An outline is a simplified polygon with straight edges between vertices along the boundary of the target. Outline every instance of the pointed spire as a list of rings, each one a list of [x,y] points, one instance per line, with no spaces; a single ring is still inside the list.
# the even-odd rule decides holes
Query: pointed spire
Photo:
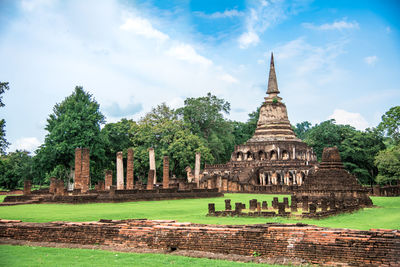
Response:
[[[277,82],[275,70],[274,63],[273,53],[271,53],[271,57],[270,70],[269,74],[268,87],[267,94],[273,94],[271,93],[279,94],[280,92],[279,93]]]

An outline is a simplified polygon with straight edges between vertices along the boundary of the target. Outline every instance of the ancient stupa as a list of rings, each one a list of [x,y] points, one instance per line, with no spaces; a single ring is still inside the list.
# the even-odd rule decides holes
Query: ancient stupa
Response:
[[[372,206],[372,202],[368,195],[368,191],[359,184],[356,177],[345,170],[337,147],[329,147],[323,149],[322,160],[319,166],[318,170],[308,176],[301,188],[300,188],[295,192],[295,196],[298,197],[306,196],[311,200],[318,200],[322,198],[330,198],[334,196],[337,199],[350,203],[362,206]]]
[[[261,107],[257,126],[254,135],[245,144],[236,146],[228,163],[224,164],[206,165],[203,174],[200,185],[203,188],[218,188],[222,191],[283,191],[292,191],[286,186],[297,186],[302,184],[305,177],[308,173],[316,164],[316,156],[312,149],[306,144],[296,137],[288,118],[286,106],[279,95],[280,92],[278,88],[273,54],[271,54],[271,60],[268,81],[267,96]]]

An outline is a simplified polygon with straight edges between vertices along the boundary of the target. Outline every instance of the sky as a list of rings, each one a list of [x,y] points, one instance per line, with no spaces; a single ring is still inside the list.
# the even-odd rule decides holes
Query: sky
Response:
[[[6,106],[0,109],[0,118],[6,119],[6,138],[11,143],[8,152],[18,149],[33,151],[44,141],[46,120],[53,110],[54,105],[69,96],[76,86],[81,86],[95,98],[108,122],[115,122],[123,118],[138,119],[162,102],[173,108],[181,107],[186,98],[204,96],[209,92],[231,103],[231,113],[225,117],[232,120],[247,121],[249,113],[255,111],[266,95],[270,56],[273,51],[280,95],[288,108],[289,121],[294,124],[304,121],[317,123],[334,118],[339,124],[349,124],[361,130],[379,125],[382,115],[400,102],[400,1],[368,0],[323,0],[317,1],[301,0],[219,1],[203,0],[192,1],[186,0],[167,1],[89,0],[0,0],[0,81],[9,82],[10,90],[5,92],[3,99]]]

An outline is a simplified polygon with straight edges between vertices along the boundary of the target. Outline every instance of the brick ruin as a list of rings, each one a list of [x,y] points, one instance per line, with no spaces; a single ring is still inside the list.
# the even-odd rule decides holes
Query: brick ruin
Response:
[[[217,188],[223,192],[246,192],[277,193],[290,193],[303,183],[307,175],[312,172],[317,163],[316,155],[310,147],[295,136],[288,118],[286,106],[278,95],[279,93],[275,71],[273,54],[271,60],[268,84],[267,96],[261,108],[256,130],[252,138],[248,140],[245,144],[236,146],[229,162],[225,164],[205,165],[200,183],[200,188]]]
[[[181,223],[174,221],[153,221],[145,220],[124,220],[120,221],[104,220],[97,222],[79,222],[26,223],[17,221],[0,220],[0,240],[5,243],[15,240],[23,240],[31,242],[50,242],[55,245],[59,243],[70,244],[95,245],[104,245],[112,247],[138,248],[163,250],[167,252],[176,250],[250,256],[256,255],[261,258],[266,259],[271,263],[304,265],[311,264],[334,266],[398,266],[400,259],[400,230],[390,230],[372,229],[368,231],[326,228],[303,224],[286,224],[230,225],[210,225],[187,223]]]
[[[329,198],[322,198],[318,200],[312,200],[307,197],[302,197],[300,200],[292,196],[290,203],[288,197],[283,198],[283,202],[279,202],[278,197],[275,197],[269,206],[267,201],[260,202],[256,199],[251,199],[249,202],[248,209],[246,209],[246,204],[240,202],[236,202],[233,209],[230,199],[225,199],[225,209],[219,211],[215,210],[215,203],[208,203],[208,212],[207,216],[218,217],[224,217],[228,216],[235,217],[291,217],[299,219],[300,218],[322,218],[347,212],[352,212],[361,208],[362,207],[354,202],[347,202],[339,200],[333,195]]]
[[[328,148],[324,148],[322,156],[322,160],[317,170],[308,176],[303,185],[294,192],[294,198],[299,199],[306,197],[311,201],[315,201],[319,202],[323,201],[327,201],[334,198],[336,202],[342,203],[346,206],[371,207],[373,203],[368,195],[368,190],[362,187],[358,182],[357,178],[345,170],[337,147],[330,147]]]
[[[163,183],[157,184],[155,173],[155,162],[154,149],[150,147],[149,152],[150,168],[148,174],[148,184],[142,184],[141,181],[134,181],[134,152],[130,147],[127,151],[126,181],[124,175],[123,152],[117,152],[116,157],[116,177],[117,183],[115,187],[113,184],[113,174],[111,170],[105,170],[105,179],[98,182],[93,189],[90,189],[90,152],[88,148],[76,148],[75,155],[74,190],[68,191],[65,186],[64,181],[54,177],[50,178],[50,185],[49,189],[44,189],[31,191],[31,181],[27,180],[24,184],[24,194],[19,196],[7,196],[4,201],[0,206],[24,204],[45,203],[80,203],[103,202],[115,202],[149,200],[219,197],[224,195],[216,189],[199,189],[195,182],[189,183],[184,179],[179,179],[174,176],[170,179],[169,175],[169,157],[164,155],[163,162]],[[198,157],[198,170],[200,163],[200,155],[196,155],[196,160]]]

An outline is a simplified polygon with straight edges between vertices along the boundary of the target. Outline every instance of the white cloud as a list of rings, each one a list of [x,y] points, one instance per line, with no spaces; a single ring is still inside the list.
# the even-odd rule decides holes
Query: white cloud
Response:
[[[212,61],[198,54],[194,48],[191,45],[183,43],[179,43],[181,44],[174,45],[165,53],[168,55],[174,57],[180,60],[186,61],[192,63],[196,63],[208,66],[208,65],[212,65]]]
[[[364,58],[364,62],[371,66],[374,66],[378,60],[378,57],[374,55],[375,56],[368,56]]]
[[[8,149],[9,152],[13,152],[17,150],[25,150],[30,152],[34,152],[41,144],[41,142],[35,137],[25,137],[17,140],[13,143],[12,143]]]
[[[320,25],[315,25],[311,23],[303,23],[302,25],[306,28],[314,29],[319,30],[335,30],[354,29],[359,29],[359,25],[358,22],[354,21],[352,22],[348,22],[344,17],[344,19],[336,21],[332,23],[328,23]]]
[[[354,113],[341,109],[335,109],[332,115],[329,116],[328,119],[335,119],[338,124],[349,125],[353,126],[354,127],[359,130],[365,130],[365,129],[370,126],[363,116],[359,113]]]
[[[211,14],[207,14],[203,12],[198,11],[194,12],[193,13],[198,16],[203,18],[212,19],[226,18],[239,17],[244,15],[244,12],[239,11],[235,9],[230,9],[232,10],[226,10],[223,12],[216,12]]]
[[[130,18],[126,19],[124,23],[120,26],[121,29],[126,31],[130,31],[136,34],[144,36],[148,38],[152,38],[157,39],[163,41],[169,39],[169,36],[154,28],[150,22],[146,19],[136,17],[134,18]]]
[[[264,0],[260,1],[249,2],[250,7],[247,12],[246,25],[246,30],[238,39],[239,46],[242,50],[258,44],[260,40],[260,36],[269,28],[274,25],[279,23],[289,17],[290,15],[298,13],[304,6],[308,5],[308,1],[292,1],[288,2],[280,0]]]
[[[260,40],[258,35],[253,31],[249,31],[242,34],[239,38],[239,44],[240,48],[245,49],[252,45],[256,45],[258,44]]]
[[[229,74],[224,74],[220,76],[220,79],[229,83],[238,83],[238,80],[234,77]]]

